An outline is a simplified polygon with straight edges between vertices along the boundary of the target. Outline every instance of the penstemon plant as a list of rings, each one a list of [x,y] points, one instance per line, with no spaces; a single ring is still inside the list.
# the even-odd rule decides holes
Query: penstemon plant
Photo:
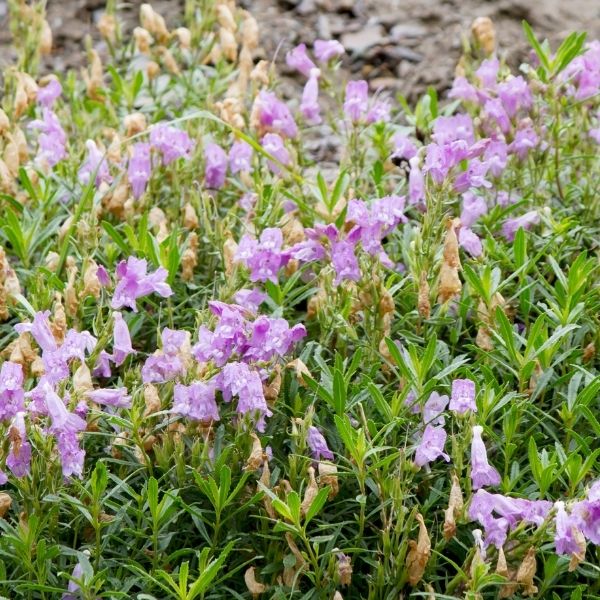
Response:
[[[259,59],[259,23],[229,0],[186,0],[181,26],[171,28],[149,4],[141,5],[139,26],[128,33],[112,0],[97,24],[106,52],[86,44],[87,67],[79,74],[39,74],[40,58],[53,48],[43,3],[10,0],[17,63],[5,72],[0,121],[0,595],[16,599],[257,599],[537,598],[570,599],[600,596],[599,360],[600,108],[600,43],[573,32],[554,50],[523,23],[532,57],[513,73],[496,47],[492,22],[478,19],[447,95],[431,89],[414,105],[370,92],[368,81],[346,81],[340,68],[347,50],[336,39],[298,45],[284,56],[303,88],[285,98],[275,65]],[[315,152],[315,138],[327,139],[327,156]]]

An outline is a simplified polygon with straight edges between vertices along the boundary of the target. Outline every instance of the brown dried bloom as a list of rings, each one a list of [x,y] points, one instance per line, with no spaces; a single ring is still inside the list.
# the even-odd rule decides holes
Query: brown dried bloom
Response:
[[[144,417],[146,418],[157,412],[161,411],[161,403],[157,388],[151,384],[146,384],[144,388],[144,400],[145,404]]]
[[[255,471],[259,469],[263,464],[265,457],[261,443],[261,442],[257,435],[253,431],[251,435],[253,442],[252,448],[249,456],[246,462],[245,469],[247,471]]]
[[[489,17],[478,17],[473,22],[471,26],[471,33],[476,44],[487,55],[493,54],[496,44],[496,34],[494,25],[492,21]]]
[[[98,270],[98,266],[93,259],[89,259],[83,274],[83,279],[84,287],[82,293],[82,297],[92,296],[98,298],[102,287],[97,274]]]
[[[250,80],[256,83],[268,86],[270,81],[269,74],[269,63],[264,60],[260,60],[256,65],[250,74]]]
[[[123,124],[125,128],[125,136],[130,137],[143,131],[147,129],[147,123],[146,118],[144,114],[139,112],[134,112],[124,117]]]
[[[55,296],[55,300],[53,312],[53,319],[50,325],[51,330],[54,337],[59,344],[63,342],[67,329],[67,323],[65,310],[62,302],[62,298],[58,292]]]
[[[188,245],[182,255],[181,261],[182,269],[182,279],[185,281],[190,281],[193,279],[194,269],[197,265],[198,261],[198,253],[199,239],[197,233],[192,231],[188,237]]]
[[[305,515],[311,506],[314,500],[317,495],[319,490],[318,485],[315,478],[315,471],[312,466],[308,468],[309,483],[305,491],[302,503],[301,504],[301,514]]]
[[[350,585],[353,571],[350,557],[340,552],[337,556],[338,561],[337,566],[337,574],[341,585]]]
[[[429,297],[430,295],[430,289],[427,278],[427,271],[423,270],[420,275],[418,294],[418,302],[417,306],[419,314],[422,318],[427,319],[430,317],[431,311],[431,306]]]
[[[81,363],[75,372],[73,376],[73,387],[76,392],[84,392],[93,388],[93,386],[90,369],[85,363]]]
[[[175,59],[169,49],[165,47],[161,46],[157,49],[165,66],[170,73],[175,75],[179,75],[181,71]]]
[[[53,42],[53,36],[51,28],[47,21],[44,19],[42,19],[40,36],[39,41],[39,49],[42,56],[51,54]]]
[[[133,31],[133,35],[137,51],[142,54],[149,54],[151,45],[153,41],[152,37],[148,31],[142,27],[136,27]]]
[[[142,4],[140,8],[140,21],[142,26],[148,31],[161,43],[166,43],[170,36],[164,18],[154,10],[150,4]]]
[[[243,11],[244,20],[242,24],[242,44],[251,50],[257,49],[259,42],[259,31],[257,22],[249,12]]]
[[[443,304],[449,301],[453,298],[459,295],[462,289],[462,285],[458,273],[458,269],[443,262],[440,269],[438,291],[438,302]]]
[[[0,518],[4,518],[4,517],[10,508],[12,504],[12,499],[10,495],[6,493],[2,492],[0,495]]]
[[[281,372],[281,367],[278,363],[274,368],[274,377],[267,383],[263,384],[263,392],[266,400],[269,406],[273,406],[277,399],[279,395],[280,390],[282,381]]]
[[[188,229],[192,230],[198,228],[199,224],[199,220],[196,211],[191,203],[187,202],[184,207],[183,214],[183,226]]]
[[[95,49],[91,48],[88,53],[89,63],[88,69],[82,69],[81,71],[82,77],[86,85],[87,95],[93,99],[100,100],[102,97],[99,92],[102,87],[103,81],[103,68],[100,56]]]
[[[267,590],[267,585],[257,582],[255,578],[255,567],[251,566],[246,571],[244,575],[244,580],[246,584],[248,590],[252,595],[254,599]]]
[[[97,26],[97,28],[101,35],[105,40],[111,44],[114,44],[116,40],[117,22],[114,16],[110,14],[105,13],[100,16]]]
[[[577,527],[573,527],[572,531],[574,539],[578,548],[578,551],[571,554],[571,557],[568,568],[569,572],[573,572],[577,568],[580,563],[584,561],[586,552],[586,539],[582,531]]]
[[[300,385],[305,386],[305,382],[303,378],[304,375],[311,377],[310,371],[306,365],[301,359],[297,358],[288,363],[285,367],[293,369],[295,374],[296,378]]]
[[[234,19],[232,12],[229,7],[225,4],[218,4],[216,8],[217,19],[221,27],[224,28],[233,33],[237,30],[237,26]]]
[[[462,493],[459,480],[455,472],[452,475],[452,483],[449,498],[449,505],[445,512],[445,519],[443,529],[444,538],[447,540],[451,539],[456,533],[456,519],[461,515],[464,505]]]
[[[228,60],[234,63],[237,59],[238,51],[238,47],[237,42],[234,35],[231,31],[227,29],[222,27],[219,31],[219,43],[224,57]]]
[[[332,500],[339,492],[339,485],[337,473],[337,466],[331,462],[323,461],[319,461],[318,465],[319,479],[319,484],[323,486],[330,486],[331,490],[327,499]]]
[[[533,579],[535,575],[537,565],[535,556],[536,552],[535,547],[531,546],[529,549],[517,571],[516,580],[523,588],[523,596],[533,596],[537,594],[538,589],[534,584]]]
[[[223,257],[226,275],[229,276],[232,274],[235,264],[235,257],[238,247],[237,243],[233,239],[230,234],[228,234],[223,247]]]
[[[10,126],[10,122],[5,112],[0,107],[0,136],[2,135],[9,130]]]
[[[175,29],[174,33],[178,40],[179,44],[182,49],[189,50],[191,47],[192,36],[191,32],[188,28],[184,27],[180,27]]]
[[[417,512],[416,519],[419,524],[419,533],[417,541],[413,540],[409,540],[409,550],[406,559],[406,564],[410,586],[415,586],[421,580],[431,553],[431,545],[429,536],[422,515]]]

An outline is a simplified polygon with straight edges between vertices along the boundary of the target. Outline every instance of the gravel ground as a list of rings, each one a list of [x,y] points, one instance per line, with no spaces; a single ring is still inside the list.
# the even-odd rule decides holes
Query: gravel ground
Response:
[[[282,59],[289,48],[302,41],[309,43],[316,38],[339,38],[350,52],[343,65],[353,76],[368,78],[373,89],[382,87],[394,91],[399,91],[411,99],[431,85],[442,92],[449,86],[461,49],[461,36],[468,32],[472,20],[479,16],[490,16],[495,23],[501,52],[505,53],[509,62],[517,66],[527,51],[521,28],[521,19],[527,19],[540,37],[547,37],[555,44],[566,34],[574,29],[587,31],[590,38],[600,38],[600,0],[450,0],[270,0],[241,0],[241,4],[253,12],[261,27],[262,55],[269,58],[277,54],[283,73],[287,69]],[[83,38],[89,33],[97,38],[94,25],[102,11],[104,0],[48,0],[48,20],[54,32],[55,51],[45,62],[45,69],[61,72],[83,64]],[[0,65],[11,62],[6,0],[0,0]],[[156,0],[152,5],[172,24],[177,23],[182,4],[181,0]],[[124,18],[129,25],[135,25],[140,1],[134,0],[123,5]]]

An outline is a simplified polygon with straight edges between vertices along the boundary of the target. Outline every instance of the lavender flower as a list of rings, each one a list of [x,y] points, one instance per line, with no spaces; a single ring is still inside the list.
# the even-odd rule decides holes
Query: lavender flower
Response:
[[[321,123],[320,108],[318,100],[319,89],[318,84],[318,79],[321,72],[317,69],[311,70],[309,78],[303,89],[302,98],[300,106],[300,110],[307,123],[311,125],[316,125]]]
[[[435,427],[431,425],[427,425],[424,431],[422,439],[416,449],[414,462],[417,466],[422,467],[435,460],[441,456],[447,463],[451,458],[443,451],[447,435],[443,427]]]
[[[236,302],[253,313],[257,312],[260,305],[267,300],[268,296],[257,288],[253,288],[252,290],[244,289],[237,292],[234,297]]]
[[[236,174],[241,171],[246,172],[252,172],[252,164],[251,164],[253,152],[252,147],[246,142],[242,140],[237,140],[232,146],[229,153],[229,167],[232,174]]]
[[[470,410],[476,413],[477,409],[475,402],[475,382],[469,379],[457,379],[452,382],[452,388],[449,409],[459,414],[464,414]]]
[[[461,224],[465,227],[471,227],[477,220],[481,216],[486,214],[488,210],[487,203],[483,197],[476,195],[471,192],[467,192],[463,193],[462,210],[460,217]]]
[[[511,121],[502,103],[499,99],[495,98],[487,100],[484,106],[484,115],[488,118],[493,120],[504,134],[510,132],[511,128]]]
[[[23,477],[29,474],[30,470],[31,454],[31,447],[28,441],[24,418],[25,414],[23,411],[17,413],[13,419],[9,432],[10,446],[9,453],[6,458],[6,465],[16,477]]]
[[[67,137],[55,113],[48,107],[42,108],[42,119],[33,120],[29,125],[29,129],[37,129],[41,132],[38,138],[39,149],[35,160],[40,164],[46,164],[51,168],[67,156],[66,147]]]
[[[24,399],[25,395],[23,387],[24,378],[21,364],[5,361],[0,369],[0,421],[5,421],[14,418],[20,411],[24,410]]]
[[[255,421],[255,428],[262,433],[266,427],[265,418],[272,416],[265,399],[260,376],[256,371],[250,369],[246,363],[234,362],[226,364],[219,376],[219,386],[226,402],[231,401],[233,396],[238,396],[237,412],[243,416],[248,416]]]
[[[317,428],[313,426],[309,426],[307,434],[307,442],[314,460],[320,460],[323,458],[329,460],[333,460],[334,456],[330,449],[329,449],[325,438]]]
[[[497,470],[489,464],[486,449],[482,437],[483,427],[479,426],[474,426],[472,432],[473,434],[471,446],[471,477],[474,489],[478,489],[485,486],[495,486],[500,484],[501,478]]]
[[[508,219],[505,221],[502,227],[502,235],[509,241],[513,240],[517,231],[521,228],[528,230],[540,221],[540,216],[536,210],[532,210],[519,217]]]
[[[278,134],[272,133],[268,133],[262,138],[261,143],[265,151],[276,159],[280,163],[286,166],[289,166],[291,162],[290,154],[284,145],[283,139]],[[278,164],[268,160],[268,165],[273,173],[278,174],[282,172]]]
[[[600,545],[600,481],[596,481],[591,487],[585,499],[574,504],[572,508],[572,514],[577,521],[578,526],[582,531],[586,538],[596,545]]]
[[[313,48],[315,56],[319,62],[327,62],[336,57],[340,56],[346,52],[342,44],[336,40],[321,40],[319,39],[314,42]]]
[[[93,140],[90,139],[86,141],[87,156],[78,173],[79,178],[82,184],[87,185],[93,175],[95,178],[95,185],[99,187],[101,183],[110,183],[112,178],[109,172],[108,164],[106,159]]]
[[[175,127],[164,123],[158,123],[151,128],[149,138],[150,144],[155,148],[161,152],[164,165],[168,165],[175,160],[182,157],[189,158],[194,148],[194,143],[186,132]]]
[[[39,105],[45,108],[51,108],[55,102],[62,94],[62,87],[59,81],[55,79],[51,79],[45,86],[39,88],[36,96],[36,100]]]
[[[366,112],[368,100],[368,83],[364,80],[360,80],[356,81],[349,81],[346,86],[344,106],[344,112],[349,120],[355,123],[359,121]]]
[[[127,393],[127,389],[123,387],[122,388],[112,389],[97,389],[86,392],[86,396],[91,399],[94,403],[121,408],[131,408],[131,398]]]
[[[139,199],[146,189],[147,184],[150,178],[152,170],[152,166],[150,153],[151,147],[149,143],[141,142],[133,144],[131,156],[129,160],[127,172],[128,180],[131,186],[133,195],[135,199]]]
[[[187,386],[180,384],[176,384],[174,391],[174,400],[172,412],[204,423],[209,423],[213,421],[219,421],[220,418],[215,398],[215,384],[211,382],[194,381],[191,385]]]
[[[491,89],[495,88],[500,64],[498,58],[491,58],[483,61],[478,69],[477,68],[476,74],[483,86]]]
[[[386,122],[390,120],[391,105],[389,99],[376,99],[372,104],[369,109],[366,116],[366,122],[370,124],[381,122]]]
[[[438,145],[445,145],[457,140],[465,140],[469,145],[474,143],[474,133],[473,122],[470,116],[466,114],[458,114],[456,115],[447,117],[441,116],[436,118],[433,124],[433,129],[432,138]]]
[[[143,383],[161,383],[175,379],[177,377],[185,374],[185,368],[181,359],[177,356],[159,353],[149,356],[146,360],[141,371],[142,379]]]
[[[78,582],[82,580],[84,575],[82,563],[78,562],[73,569],[69,583],[68,582],[67,593],[63,593],[61,600],[79,600],[80,596],[77,592],[79,592],[81,588]]]
[[[207,187],[217,189],[223,187],[225,180],[227,170],[228,160],[227,156],[223,149],[218,145],[214,143],[208,143],[205,147],[204,153],[205,163],[205,183]]]
[[[354,252],[354,247],[352,243],[344,240],[332,243],[331,248],[332,263],[336,273],[334,283],[337,287],[343,280],[359,281],[361,277],[361,272],[359,266],[358,261]]]
[[[316,66],[308,56],[305,43],[301,43],[286,54],[286,63],[289,67],[297,70],[306,77],[310,76],[312,70],[316,68]]]
[[[556,511],[555,522],[555,528],[556,532],[554,538],[556,553],[560,555],[568,555],[577,554],[581,551],[575,532],[579,532],[580,536],[583,535],[577,525],[577,519],[567,514],[564,502],[558,500],[555,504]]]
[[[114,309],[118,309],[124,306],[127,306],[137,313],[136,299],[147,295],[153,292],[157,293],[163,297],[168,297],[173,293],[170,287],[166,282],[167,272],[164,268],[160,267],[152,273],[147,274],[147,261],[130,256],[126,262],[122,261],[117,265],[116,274],[118,282],[112,299],[111,306]]]
[[[120,312],[114,312],[113,315],[114,324],[113,335],[113,350],[112,359],[117,367],[121,365],[125,361],[126,357],[135,352],[132,347],[131,339],[128,327]]]
[[[459,245],[473,257],[478,257],[482,254],[483,250],[482,244],[480,239],[469,227],[461,227],[458,236]]]
[[[278,283],[278,273],[280,268],[286,264],[289,259],[287,255],[280,250],[283,242],[283,236],[280,228],[266,228],[262,233],[258,241],[245,234],[240,241],[236,254],[236,260],[244,263],[251,271],[250,278],[253,282],[260,281],[264,282],[269,280],[276,284]]]
[[[393,138],[394,150],[392,154],[392,158],[404,159],[408,161],[417,155],[417,148],[411,140],[405,135],[398,133]]]
[[[50,430],[56,438],[58,451],[61,459],[62,470],[64,478],[68,478],[73,475],[82,476],[85,453],[79,446],[77,434],[86,428],[86,422],[76,414],[68,411],[63,401],[49,385],[45,384],[44,391],[46,407],[52,423]]]
[[[509,146],[509,151],[517,155],[517,156],[521,161],[525,160],[530,151],[538,145],[539,141],[539,137],[535,131],[531,126],[524,126],[526,127],[521,127],[516,131],[513,142]]]
[[[533,103],[533,97],[528,85],[524,78],[520,75],[516,77],[512,77],[497,85],[497,93],[509,117],[514,117],[519,109],[529,110]]]
[[[260,124],[268,131],[291,138],[295,138],[298,132],[296,124],[288,107],[276,97],[274,93],[263,90],[259,94],[257,98]]]
[[[477,89],[464,77],[457,77],[454,81],[451,89],[448,94],[449,98],[461,100],[463,101],[477,103],[479,100]]]
[[[423,419],[424,423],[434,426],[439,426],[443,427],[445,423],[445,419],[443,413],[448,404],[449,400],[447,395],[441,395],[434,391],[430,395],[423,408]]]

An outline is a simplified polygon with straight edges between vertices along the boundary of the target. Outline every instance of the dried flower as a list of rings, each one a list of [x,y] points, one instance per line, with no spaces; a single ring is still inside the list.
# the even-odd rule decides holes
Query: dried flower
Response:
[[[431,544],[427,529],[421,514],[417,513],[415,518],[419,524],[419,533],[417,541],[409,540],[409,550],[406,559],[406,566],[408,573],[408,579],[411,586],[415,586],[422,578],[431,553]]]

